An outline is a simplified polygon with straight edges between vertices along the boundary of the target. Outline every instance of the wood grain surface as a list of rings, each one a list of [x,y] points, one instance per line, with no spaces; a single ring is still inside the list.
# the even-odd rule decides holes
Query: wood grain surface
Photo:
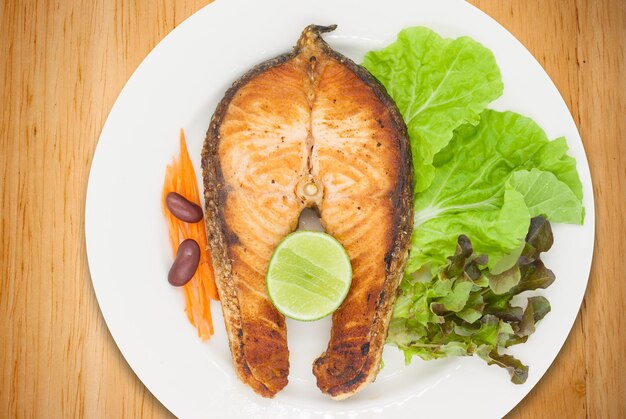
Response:
[[[0,194],[0,417],[147,417],[167,417],[171,414],[145,389],[121,356],[100,314],[89,277],[84,240],[84,207],[88,173],[99,133],[117,95],[137,65],[164,36],[187,17],[206,4],[207,0],[64,0],[3,0],[0,4]],[[596,244],[592,272],[582,310],[558,359],[533,391],[508,415],[512,418],[626,418],[626,209],[626,2],[622,0],[471,0],[514,34],[536,57],[554,81],[571,110],[585,144],[593,177],[597,216]]]

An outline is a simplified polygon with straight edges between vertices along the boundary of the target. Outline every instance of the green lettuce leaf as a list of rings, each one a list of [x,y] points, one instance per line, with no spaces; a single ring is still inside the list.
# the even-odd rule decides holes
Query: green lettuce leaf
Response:
[[[462,234],[470,236],[477,252],[490,254],[489,266],[493,267],[505,256],[515,251],[519,252],[532,216],[542,215],[559,222],[582,223],[583,217],[580,182],[576,173],[575,160],[565,154],[567,149],[562,139],[550,142],[542,129],[531,119],[512,112],[485,110],[478,126],[465,125],[457,129],[451,142],[434,157],[435,174],[432,185],[415,197],[415,219],[411,252],[407,267],[410,273],[428,263],[434,271],[446,263],[446,256],[454,252],[456,238]]]
[[[499,69],[491,51],[469,37],[445,39],[425,27],[415,27],[401,30],[396,41],[379,51],[371,51],[366,54],[362,63],[385,87],[395,102],[403,116],[407,126],[412,148],[415,177],[415,187],[417,192],[425,190],[435,177],[435,170],[432,164],[435,154],[448,144],[456,128],[465,123],[476,125],[479,121],[481,111],[492,101],[502,94],[503,86]]]
[[[567,155],[568,147],[564,137],[559,137],[549,143],[539,150],[535,154],[531,159],[532,166],[542,170],[551,172],[562,182],[566,184],[572,191],[578,200],[581,201],[583,196],[582,189],[582,185],[576,169],[576,162],[574,158]],[[546,137],[542,131],[541,136]]]
[[[583,220],[583,209],[581,205],[581,201],[570,187],[558,179],[553,173],[536,169],[529,170],[531,171],[522,170],[513,173],[508,181],[507,188],[511,188],[522,194],[531,216],[544,215],[549,219],[554,222],[581,224]]]

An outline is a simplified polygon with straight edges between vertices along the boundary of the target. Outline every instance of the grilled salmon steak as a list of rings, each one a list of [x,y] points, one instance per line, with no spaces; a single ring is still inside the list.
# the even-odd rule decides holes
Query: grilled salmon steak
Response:
[[[207,229],[222,308],[237,376],[264,397],[272,397],[288,383],[289,362],[285,319],[272,305],[266,289],[265,276],[270,257],[280,240],[296,228],[301,211],[308,207],[316,208],[326,231],[342,243],[351,259],[353,276],[351,288],[341,307],[334,313],[330,341],[327,349],[312,365],[319,389],[336,399],[344,399],[376,378],[399,282],[407,255],[412,224],[412,165],[405,125],[395,105],[378,81],[363,68],[330,48],[320,35],[336,28],[312,25],[305,29],[293,50],[256,66],[236,81],[219,104],[210,123],[202,154]]]

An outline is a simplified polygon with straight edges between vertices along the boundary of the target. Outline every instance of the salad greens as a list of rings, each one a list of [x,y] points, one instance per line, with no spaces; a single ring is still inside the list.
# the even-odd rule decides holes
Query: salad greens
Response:
[[[525,309],[511,305],[511,300],[520,293],[549,286],[555,279],[554,274],[546,268],[540,258],[540,254],[552,247],[553,239],[550,223],[543,217],[536,217],[531,221],[521,256],[513,267],[501,274],[494,274],[486,267],[487,257],[475,253],[469,238],[463,235],[459,236],[455,255],[448,258],[448,263],[429,281],[423,282],[407,276],[401,286],[401,292],[395,306],[387,342],[403,350],[408,363],[414,355],[426,360],[452,356],[464,356],[476,354],[490,364],[495,364],[508,370],[514,383],[521,384],[527,379],[528,367],[512,356],[501,353],[502,349],[524,342],[534,332],[536,324],[550,311],[550,305],[546,297],[538,296],[528,298]]]
[[[401,30],[396,41],[381,50],[367,52],[362,64],[383,84],[403,115],[410,139],[415,176],[414,223],[410,254],[389,331],[388,342],[404,351],[408,363],[414,355],[428,360],[447,356],[476,355],[511,372],[513,383],[523,383],[529,369],[515,358],[500,352],[506,347],[523,342],[534,332],[535,326],[551,309],[547,299],[540,296],[529,296],[525,310],[512,304],[512,298],[523,292],[548,287],[556,278],[540,261],[540,254],[551,247],[553,239],[549,221],[583,224],[582,187],[573,157],[568,156],[565,137],[550,141],[543,130],[532,119],[513,112],[500,112],[485,108],[504,91],[499,69],[491,51],[469,37],[445,39],[423,26]],[[430,280],[417,280],[417,270],[430,273]]]
[[[491,51],[469,37],[454,39],[444,39],[431,30],[423,27],[414,27],[401,31],[396,41],[382,50],[367,52],[362,63],[385,87],[396,103],[406,123],[411,142],[416,183],[416,191],[423,191],[430,185],[434,176],[433,160],[436,153],[446,146],[451,139],[455,129],[466,122],[476,126],[480,119],[479,114],[486,106],[504,92],[499,69]]]

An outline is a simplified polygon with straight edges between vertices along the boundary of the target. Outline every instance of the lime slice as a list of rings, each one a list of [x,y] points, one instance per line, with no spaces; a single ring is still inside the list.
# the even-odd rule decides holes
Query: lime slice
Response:
[[[310,321],[322,318],[333,312],[341,305],[347,294],[351,283],[352,271],[349,257],[342,245],[330,235],[324,233],[311,231],[297,231],[287,236],[276,248],[269,263],[267,274],[267,287],[270,298],[276,308],[284,315],[297,320]]]

